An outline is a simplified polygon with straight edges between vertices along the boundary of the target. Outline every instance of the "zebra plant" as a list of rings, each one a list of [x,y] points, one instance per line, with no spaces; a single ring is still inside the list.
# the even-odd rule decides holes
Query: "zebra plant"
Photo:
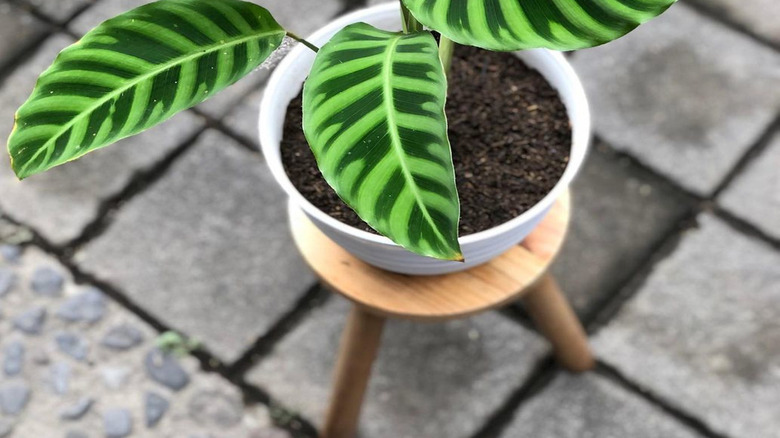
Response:
[[[33,175],[145,130],[211,97],[260,66],[288,35],[318,53],[303,90],[304,131],[322,174],[343,200],[377,231],[415,253],[447,260],[463,260],[458,241],[459,204],[444,111],[449,67],[454,43],[501,51],[543,48],[570,50],[596,46],[623,36],[638,25],[660,14],[677,0],[401,0],[403,32],[390,32],[362,23],[347,26],[320,49],[281,27],[264,7],[238,0],[161,0],[140,7],[103,22],[61,53],[42,75],[28,100],[19,108],[8,146],[13,170],[20,179]],[[441,34],[438,44],[425,26]]]

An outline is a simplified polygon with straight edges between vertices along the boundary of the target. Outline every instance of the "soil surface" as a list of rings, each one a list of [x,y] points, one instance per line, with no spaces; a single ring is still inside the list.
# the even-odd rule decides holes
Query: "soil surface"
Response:
[[[557,93],[537,71],[531,69],[515,56],[509,53],[493,52],[457,45],[449,81],[449,92],[446,108],[458,190],[461,206],[460,236],[467,235],[494,227],[515,218],[541,200],[559,180],[568,162],[571,143],[571,128],[565,107]],[[301,95],[288,106],[281,148],[283,164],[294,186],[314,205],[331,216],[349,225],[375,233],[336,194],[321,175],[302,131]]]

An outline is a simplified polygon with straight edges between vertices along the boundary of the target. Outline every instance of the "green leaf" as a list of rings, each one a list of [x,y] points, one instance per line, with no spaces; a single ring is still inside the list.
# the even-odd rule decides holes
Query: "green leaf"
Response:
[[[463,260],[457,238],[459,206],[445,118],[446,81],[433,36],[427,32],[405,34],[382,31],[362,22],[345,27],[320,49],[304,88],[304,131],[324,177],[342,198],[371,226],[400,245],[419,254],[447,260]]]
[[[81,40],[62,51],[51,66],[41,75],[31,96],[16,114],[16,124],[8,143],[13,168],[20,179],[77,158],[89,152],[145,130],[204,100],[246,75],[262,63],[281,43],[286,33],[265,9],[252,3],[235,0],[163,0],[142,6],[103,23],[85,35]]]
[[[623,36],[641,24],[659,15],[677,0],[401,0],[417,20],[457,43],[495,50],[509,51],[536,48],[547,48],[557,50],[573,50],[600,45]]]

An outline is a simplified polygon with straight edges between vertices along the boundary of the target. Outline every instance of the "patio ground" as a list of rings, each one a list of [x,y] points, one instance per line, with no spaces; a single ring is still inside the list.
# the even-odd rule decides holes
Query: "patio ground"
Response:
[[[364,437],[529,438],[593,437],[780,438],[780,25],[780,3],[774,0],[683,0],[662,17],[615,43],[570,55],[591,99],[596,135],[593,151],[573,190],[575,209],[570,237],[554,271],[587,328],[599,360],[595,371],[574,377],[556,366],[546,345],[519,306],[440,326],[391,322],[367,398],[361,431]],[[299,257],[288,235],[283,196],[265,167],[256,140],[257,107],[269,72],[260,70],[212,100],[142,135],[20,184],[0,159],[0,374],[0,438],[125,436],[242,438],[313,437],[327,399],[330,373],[347,304],[320,287]],[[142,0],[1,0],[0,9],[0,107],[0,138],[10,133],[15,108],[27,97],[37,76],[63,47],[108,16],[146,2]],[[339,13],[365,5],[365,0],[259,1],[299,35],[309,33]],[[181,358],[164,355],[155,346],[155,337],[170,329],[200,341],[200,349]]]

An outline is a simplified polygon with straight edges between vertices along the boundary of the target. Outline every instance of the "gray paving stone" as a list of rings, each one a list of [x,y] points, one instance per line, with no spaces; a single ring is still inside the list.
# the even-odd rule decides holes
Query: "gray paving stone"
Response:
[[[276,0],[254,0],[253,2],[268,9],[274,17],[284,28],[302,36],[306,36],[325,24],[341,10],[341,0],[299,0],[295,2],[280,2]],[[102,0],[76,18],[69,26],[76,33],[83,34],[104,21],[117,15],[153,1],[154,0]],[[302,11],[316,11],[316,13],[302,13]],[[48,0],[53,2],[58,0]]]
[[[4,138],[8,137],[12,129],[14,121],[14,115],[17,109],[29,96],[35,84],[37,78],[52,62],[59,52],[74,41],[71,37],[58,33],[47,38],[37,49],[35,53],[23,63],[15,68],[5,80],[0,88],[0,132]],[[2,162],[9,161],[3,158]]]
[[[22,50],[33,50],[29,47],[36,39],[41,37],[47,31],[47,26],[42,22],[23,9],[9,2],[2,2],[0,5],[0,37],[5,43],[0,45],[0,67],[5,66],[15,58],[20,55]]]
[[[190,399],[188,409],[191,417],[200,421],[209,422],[224,428],[233,426],[241,421],[241,400],[233,394],[226,394],[219,391],[200,391]]]
[[[13,431],[14,425],[12,421],[5,419],[0,418],[0,438],[6,438],[10,436]]]
[[[223,120],[225,126],[251,143],[255,149],[259,150],[259,139],[258,124],[259,108],[263,93],[264,88],[260,88],[253,92],[243,100],[240,104],[233,108]]]
[[[11,245],[11,247],[32,241],[34,236],[32,232],[29,228],[22,226],[3,217],[4,213],[0,205],[0,241]],[[16,262],[12,259],[9,260],[12,264]],[[8,245],[4,245],[3,248],[8,248]],[[2,256],[8,260],[6,255]]]
[[[64,244],[79,236],[87,225],[97,218],[101,202],[119,193],[129,183],[136,172],[151,168],[202,126],[202,120],[186,111],[163,124],[135,137],[123,140],[108,148],[96,151],[83,158],[19,182],[11,171],[7,159],[0,162],[0,189],[4,196],[0,201],[15,219],[32,226],[53,244]]]
[[[777,409],[780,404],[780,315],[780,269],[780,254],[765,243],[746,237],[718,219],[706,214],[699,218],[701,228],[689,232],[671,255],[659,263],[633,299],[624,307],[616,318],[596,336],[594,343],[597,354],[627,377],[645,387],[668,403],[701,419],[717,432],[734,437],[780,438]]]
[[[167,122],[138,136],[123,140],[108,148],[94,152],[83,158],[19,182],[10,169],[9,159],[0,160],[0,204],[13,218],[34,228],[53,243],[63,244],[79,236],[86,225],[96,218],[101,201],[119,193],[130,181],[135,173],[153,166],[202,126],[201,119],[186,111]],[[73,41],[68,37],[58,35],[47,40],[40,50],[33,58],[13,72],[0,89],[0,136],[6,138],[12,127],[14,110],[25,101],[33,87],[37,77],[51,62],[58,51]]]
[[[101,0],[74,19],[68,26],[74,33],[82,35],[101,23],[115,16],[135,8],[154,1],[155,0]],[[47,0],[53,2],[59,0]]]
[[[56,21],[63,22],[70,18],[74,14],[81,9],[93,3],[98,0],[23,0],[27,3],[33,6],[39,11]],[[110,2],[116,0],[106,0]]]
[[[44,297],[36,294],[29,288],[28,281],[36,266],[49,265],[64,269],[56,260],[32,246],[28,246],[13,269],[22,281],[18,290],[0,299],[0,305],[9,310],[7,317],[0,318],[1,359],[7,358],[6,347],[12,343],[22,343],[25,350],[24,366],[13,378],[0,377],[0,421],[10,420],[5,426],[13,426],[13,437],[26,438],[42,437],[53,438],[68,436],[69,432],[81,432],[72,436],[104,437],[103,415],[110,409],[126,410],[133,420],[133,436],[144,437],[178,438],[198,433],[207,433],[216,437],[239,438],[280,436],[290,438],[285,432],[274,428],[267,408],[261,405],[243,406],[241,391],[216,374],[202,371],[197,359],[186,355],[176,360],[189,377],[190,383],[179,391],[173,391],[148,378],[144,368],[145,354],[155,347],[156,330],[107,297],[104,317],[97,321],[67,321],[57,317],[48,319],[38,336],[28,336],[14,331],[11,320],[14,315],[28,307],[43,307],[51,314],[70,298],[80,294],[85,285],[76,285],[70,275],[66,275],[62,297]],[[100,340],[112,327],[132,326],[142,333],[142,344],[127,350],[117,350],[100,345]],[[91,344],[88,361],[78,361],[58,350],[54,340],[56,334],[63,331],[72,332]],[[150,430],[144,419],[146,410],[145,394],[153,392],[169,401],[167,411]],[[18,411],[24,390],[3,390],[5,383],[26,382],[29,392],[23,410],[11,418],[2,412],[3,405],[11,411]],[[217,409],[202,408],[203,418],[193,418],[191,405],[203,406],[204,394],[213,394]],[[225,399],[230,401],[229,424],[223,421]],[[107,381],[107,375],[111,375],[108,380],[121,380],[119,384]],[[3,401],[14,399],[15,403]]]
[[[736,23],[775,44],[780,45],[780,27],[777,25],[780,21],[780,4],[774,0],[744,0],[739,2],[732,0],[690,0],[715,11],[720,15],[733,22]]]
[[[304,37],[315,31],[324,25],[341,10],[342,4],[340,0],[300,0],[293,2],[281,2],[277,0],[255,0],[256,3],[268,9],[279,23],[286,29]],[[198,109],[215,118],[221,119],[237,104],[251,93],[249,102],[241,106],[250,105],[249,111],[254,111],[254,123],[256,126],[257,114],[257,107],[251,108],[252,99],[256,98],[256,93],[252,93],[259,85],[266,81],[271,70],[259,69],[209,100],[198,106]],[[302,11],[316,11],[316,13],[302,13]],[[245,114],[246,118],[252,118]]]
[[[573,61],[587,89],[594,114],[594,125],[597,133],[609,143],[634,155],[660,172],[668,175],[690,190],[703,195],[710,194],[750,146],[758,139],[780,108],[780,54],[699,14],[679,2],[659,18],[644,25],[626,37],[600,47],[579,52],[573,57]]]
[[[780,171],[780,134],[776,134],[767,148],[749,164],[720,197],[719,201],[727,210],[753,224],[771,236],[780,239]]]
[[[197,106],[197,110],[201,111],[214,119],[220,120],[245,97],[267,80],[270,75],[270,70],[262,68],[251,73],[247,76],[217,94],[213,97]]]
[[[541,394],[537,395],[521,408],[502,436],[506,438],[636,438],[696,438],[700,435],[679,423],[658,408],[602,377],[591,373],[578,376],[567,374],[560,375]]]
[[[286,215],[286,200],[259,156],[247,151],[216,131],[207,131],[198,141],[154,186],[130,202],[118,213],[112,226],[107,232],[77,255],[77,260],[83,268],[121,288],[136,302],[174,327],[204,342],[209,349],[228,361],[234,360],[284,313],[315,280],[302,261],[289,236]]]
[[[342,8],[343,0],[301,0],[294,2],[281,2],[277,0],[255,0],[256,3],[268,9],[279,23],[286,29],[304,38],[329,22]]]
[[[602,146],[596,146],[588,158],[587,163],[572,188],[573,216],[566,242],[553,267],[553,272],[580,317],[590,314],[598,304],[623,283],[645,258],[650,250],[670,231],[686,212],[687,208],[685,201],[679,194],[658,182],[626,160],[616,157]]]
[[[383,342],[363,408],[361,437],[470,437],[524,380],[534,364],[547,349],[545,343],[535,335],[497,314],[490,313],[473,318],[441,324],[430,324],[390,321],[383,336]],[[270,356],[259,363],[247,376],[249,381],[267,390],[271,395],[315,422],[321,421],[329,397],[331,376],[341,330],[345,321],[348,305],[344,299],[334,296],[323,308],[315,310],[312,316],[282,341]]]
[[[341,9],[341,4],[339,0],[299,0],[295,2],[280,2],[273,0],[260,0],[254,2],[267,8],[282,26],[302,36],[307,35],[323,25]],[[234,106],[268,78],[270,71],[264,68],[254,72],[221,92],[197,107],[201,111],[216,119],[220,119]],[[104,0],[76,18],[70,26],[77,33],[82,34],[103,21],[123,12],[150,2],[152,0]],[[317,10],[317,13],[302,14],[301,11]]]

